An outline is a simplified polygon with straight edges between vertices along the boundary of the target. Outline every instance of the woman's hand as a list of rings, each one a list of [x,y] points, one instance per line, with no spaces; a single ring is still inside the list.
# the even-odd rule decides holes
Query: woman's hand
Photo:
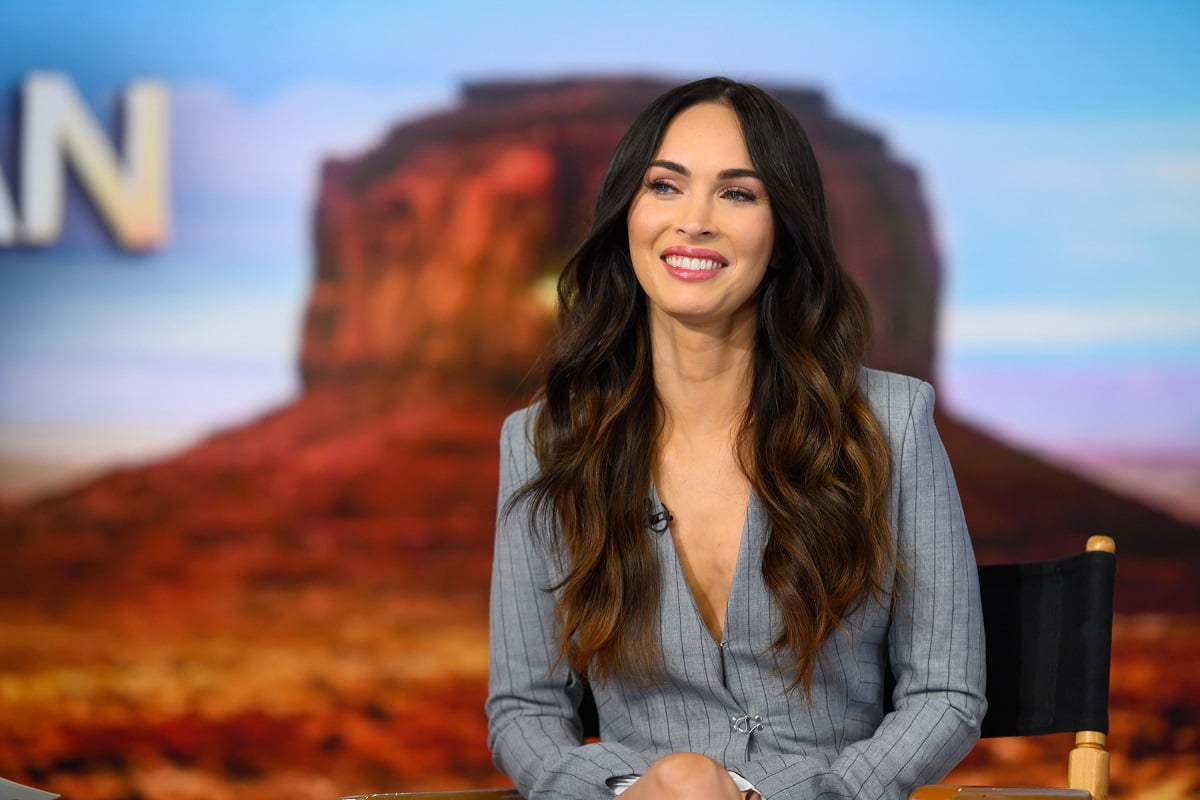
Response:
[[[740,792],[726,769],[719,763],[704,755],[688,752],[681,752],[664,756],[657,761],[627,790],[621,794],[622,800],[762,800],[755,791]]]

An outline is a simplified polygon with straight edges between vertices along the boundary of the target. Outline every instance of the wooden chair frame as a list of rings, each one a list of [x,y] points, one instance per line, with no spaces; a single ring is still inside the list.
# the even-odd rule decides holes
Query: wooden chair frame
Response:
[[[1104,661],[1096,666],[1104,699],[1103,718],[1105,730],[1076,730],[1074,747],[1068,757],[1065,788],[960,786],[942,784],[919,787],[911,796],[911,800],[1094,800],[1109,800],[1109,754],[1107,750],[1107,711],[1108,671],[1111,655],[1112,601],[1112,581],[1115,568],[1115,542],[1108,536],[1094,536],[1089,538],[1083,557],[1089,574],[1107,572],[1107,579],[1093,583],[1095,597],[1088,598],[1093,624],[1101,628],[1090,645],[1095,657]],[[1048,727],[1043,730],[1018,735],[1059,732],[1060,728]],[[989,677],[992,673],[992,641],[989,635]],[[1006,735],[1005,730],[990,735]],[[981,575],[989,567],[980,567]]]

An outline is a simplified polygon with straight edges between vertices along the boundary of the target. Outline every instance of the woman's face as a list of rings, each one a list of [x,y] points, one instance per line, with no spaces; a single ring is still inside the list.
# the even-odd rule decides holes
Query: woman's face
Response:
[[[720,332],[723,327],[755,318],[754,295],[770,263],[774,240],[774,223],[765,188],[752,165],[736,114],[728,105],[706,101],[683,110],[668,125],[627,215],[629,246],[635,273],[649,300],[652,323],[675,321]]]

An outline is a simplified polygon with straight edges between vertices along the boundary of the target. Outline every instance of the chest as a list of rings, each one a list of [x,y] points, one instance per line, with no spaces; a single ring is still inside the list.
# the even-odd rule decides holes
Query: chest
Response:
[[[660,471],[657,479],[660,499],[672,513],[670,534],[679,565],[700,616],[713,639],[719,641],[723,638],[727,606],[747,523],[747,512],[751,489],[751,485],[731,457],[697,457],[669,461]]]

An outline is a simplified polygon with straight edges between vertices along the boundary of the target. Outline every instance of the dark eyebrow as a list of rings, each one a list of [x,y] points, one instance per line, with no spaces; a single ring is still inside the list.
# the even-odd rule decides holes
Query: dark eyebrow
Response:
[[[734,168],[721,171],[718,175],[718,179],[725,180],[739,178],[750,178],[762,181],[760,176],[754,169],[738,168]]]
[[[718,179],[725,180],[740,178],[762,179],[754,169],[738,168],[731,168],[718,172]],[[663,168],[680,174],[686,177],[691,177],[691,171],[679,163],[667,160],[653,160],[649,166]]]

